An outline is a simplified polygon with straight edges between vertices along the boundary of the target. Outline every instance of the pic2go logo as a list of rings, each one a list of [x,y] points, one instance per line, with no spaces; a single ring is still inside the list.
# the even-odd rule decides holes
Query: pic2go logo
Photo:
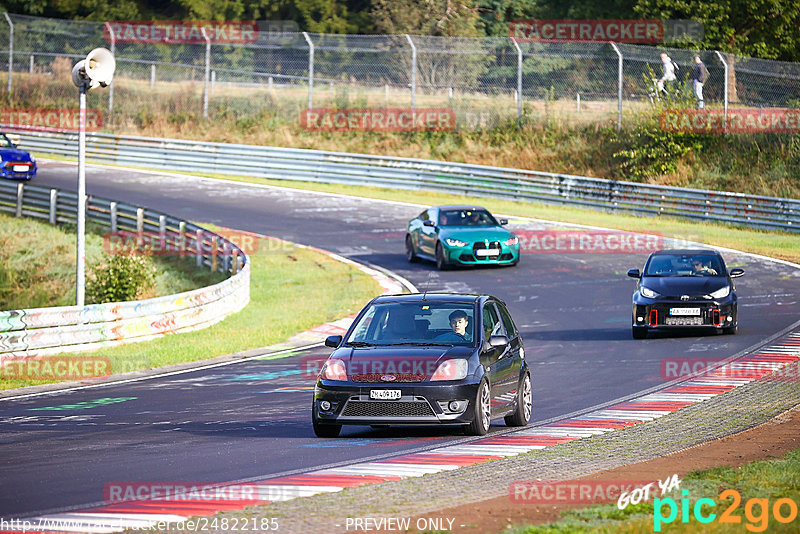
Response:
[[[790,498],[778,498],[770,508],[770,500],[765,498],[750,498],[745,502],[744,513],[746,521],[745,528],[751,532],[764,532],[769,526],[770,513],[778,523],[787,524],[796,520],[798,516],[798,505]],[[680,502],[681,523],[688,523],[690,519],[690,508],[695,520],[703,525],[717,521],[717,514],[710,511],[718,504],[711,498],[700,498],[691,507],[688,497],[689,491],[685,489],[682,492],[683,497]],[[677,518],[679,510],[677,502],[671,498],[655,498],[654,503],[654,532],[662,532],[662,525],[673,523]],[[719,517],[718,522],[729,524],[742,524],[742,517],[735,512],[742,501],[740,493],[736,490],[730,489],[722,491],[719,495],[719,501],[733,500]],[[665,506],[668,511],[665,516]]]

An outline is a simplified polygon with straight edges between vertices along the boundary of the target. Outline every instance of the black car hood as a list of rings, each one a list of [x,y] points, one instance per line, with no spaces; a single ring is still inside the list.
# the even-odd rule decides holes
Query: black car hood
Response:
[[[464,359],[469,357],[474,351],[474,347],[452,346],[434,346],[424,347],[408,345],[382,347],[340,347],[330,357],[341,359],[345,364],[349,380],[359,382],[420,382],[429,379],[443,360],[458,358]]]
[[[723,276],[646,276],[642,278],[641,285],[650,289],[664,296],[671,297],[679,297],[683,295],[688,295],[691,297],[697,297],[710,294],[710,293],[725,287],[729,284],[727,277]]]

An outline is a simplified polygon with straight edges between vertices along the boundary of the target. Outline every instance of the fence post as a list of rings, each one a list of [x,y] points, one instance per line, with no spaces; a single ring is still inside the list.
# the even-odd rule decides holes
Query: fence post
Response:
[[[517,51],[517,99],[517,103],[518,121],[520,121],[522,116],[522,77],[523,73],[522,68],[523,60],[522,51],[515,38],[512,37],[511,40],[515,47]]]
[[[203,105],[203,118],[208,118],[208,112],[209,91],[210,79],[210,55],[211,41],[207,34],[205,27],[201,27],[201,33],[206,42],[205,65],[204,78],[205,82],[204,86]]]
[[[180,254],[185,254],[185,250],[186,246],[185,240],[186,222],[182,220],[179,224],[179,243],[178,245]]]
[[[14,30],[14,25],[9,16],[7,12],[4,12],[4,16],[6,20],[10,27],[9,42],[9,48],[8,71],[8,94],[10,95],[12,91],[12,82],[13,60],[13,52]]]
[[[196,265],[201,268],[203,261],[203,252],[202,248],[203,238],[203,231],[199,229],[195,231],[196,249]]]
[[[49,222],[52,226],[56,224],[57,214],[57,207],[58,189],[51,189],[50,192],[49,217]]]
[[[166,215],[159,215],[159,246],[162,253],[166,250]]]
[[[724,114],[725,126],[727,129],[727,121],[729,101],[729,66],[727,62],[721,52],[715,50],[715,53],[724,66],[724,77],[725,75],[724,84]]]
[[[110,222],[111,232],[113,233],[117,232],[118,225],[118,221],[117,202],[113,200],[110,204]]]
[[[621,129],[622,121],[622,108],[623,86],[623,56],[617,45],[613,42],[609,42],[618,56],[618,96],[617,129],[618,133]]]
[[[112,56],[115,56],[115,36],[113,31],[109,23],[105,22],[104,24],[110,38],[110,49]],[[108,96],[108,111],[111,112],[113,108],[114,85],[112,81],[108,88],[109,89]]]
[[[307,108],[309,109],[313,108],[313,91],[314,69],[314,54],[315,52],[314,45],[307,32],[302,32],[303,35],[309,47],[308,72],[308,101]]]
[[[15,217],[22,217],[22,212],[24,189],[24,184],[21,182],[17,184],[17,193],[16,204]]]
[[[217,248],[218,246],[217,239],[217,235],[212,235],[211,242],[211,265],[210,267],[212,272],[216,272],[218,269],[218,252]]]
[[[411,47],[412,51],[411,83],[411,109],[414,110],[415,108],[416,82],[417,60],[417,50],[415,45],[409,34],[404,34]]]
[[[140,237],[143,233],[144,215],[144,209],[140,207],[136,211],[137,222],[136,220],[137,233]]]

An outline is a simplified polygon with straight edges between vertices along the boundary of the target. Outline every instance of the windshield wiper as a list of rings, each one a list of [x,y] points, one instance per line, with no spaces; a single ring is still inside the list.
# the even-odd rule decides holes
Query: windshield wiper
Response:
[[[348,346],[359,347],[370,347],[375,346],[375,344],[367,342],[353,341],[352,342],[348,342],[344,344]]]
[[[453,344],[447,343],[441,343],[419,342],[403,342],[399,343],[391,343],[386,346],[398,346],[402,345],[423,346],[450,346]]]

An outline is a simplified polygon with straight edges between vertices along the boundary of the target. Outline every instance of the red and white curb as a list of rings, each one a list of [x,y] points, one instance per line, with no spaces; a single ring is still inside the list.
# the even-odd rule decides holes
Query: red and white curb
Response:
[[[248,484],[257,487],[257,504],[265,504],[318,494],[335,492],[348,488],[440,472],[511,456],[644,423],[717,396],[745,384],[762,379],[785,380],[800,380],[800,375],[787,376],[779,372],[785,367],[800,360],[800,332],[794,332],[746,356],[659,391],[578,416],[532,428],[495,436],[490,436],[463,444],[444,446],[427,451],[345,466],[323,469],[302,474],[266,479]],[[251,500],[245,504],[226,500],[195,499],[170,501],[152,500],[115,504],[67,513],[52,514],[28,519],[28,531],[95,532],[117,532],[125,529],[154,527],[160,522],[182,523],[191,517],[207,517],[222,511],[242,509],[255,503]]]

